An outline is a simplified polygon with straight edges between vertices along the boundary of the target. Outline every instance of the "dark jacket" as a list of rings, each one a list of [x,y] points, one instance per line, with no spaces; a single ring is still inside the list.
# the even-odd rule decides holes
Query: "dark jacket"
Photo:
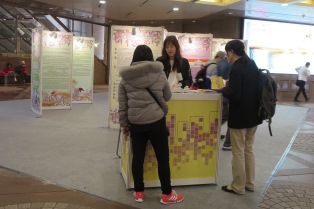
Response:
[[[182,84],[183,89],[186,85],[187,86],[191,87],[192,83],[192,79],[190,66],[188,60],[184,58],[182,58],[181,68],[179,69],[182,75],[183,80],[182,81],[178,81]],[[159,57],[155,60],[161,62],[162,62],[164,67],[164,71],[168,79],[171,69],[170,61],[167,59],[168,60],[163,60],[162,57]]]
[[[258,115],[258,109],[259,105],[258,100],[258,69],[254,61],[244,57],[241,57],[233,63],[230,73],[229,82],[227,86],[223,88],[223,96],[227,97],[230,101],[229,106],[229,110],[228,127],[238,129],[250,128],[262,123],[262,121]]]

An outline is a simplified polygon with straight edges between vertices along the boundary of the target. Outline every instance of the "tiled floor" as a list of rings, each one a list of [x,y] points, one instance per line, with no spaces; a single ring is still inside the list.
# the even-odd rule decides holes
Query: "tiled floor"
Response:
[[[106,208],[111,209],[130,209],[131,207],[110,201],[105,200],[85,193],[65,188],[43,181],[38,180],[33,177],[0,167],[0,209],[102,209]]]
[[[288,102],[286,105],[306,105],[311,108],[298,131],[296,131],[295,138],[290,144],[282,159],[278,164],[268,182],[268,184],[258,204],[258,208],[281,209],[307,209],[314,208],[314,109],[313,104],[295,103]],[[36,179],[35,177],[29,176],[0,166],[0,209],[81,209],[126,209],[132,207],[117,203],[85,193],[61,187],[52,183]],[[16,99],[28,99],[30,96],[30,88],[28,84],[25,86],[16,86],[0,87],[0,101]],[[107,86],[95,86],[94,92],[107,91]]]
[[[275,209],[314,209],[314,109],[311,108],[296,135],[294,141],[292,141],[290,148],[284,157],[281,164],[279,164],[278,169],[275,173],[267,189],[264,194],[258,207],[260,208]]]

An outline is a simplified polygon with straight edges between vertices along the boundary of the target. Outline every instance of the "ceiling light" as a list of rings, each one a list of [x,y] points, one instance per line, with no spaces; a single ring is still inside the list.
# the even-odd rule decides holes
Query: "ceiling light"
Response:
[[[174,6],[173,11],[178,11],[180,9],[176,7],[175,8]]]
[[[102,1],[102,0],[98,2],[101,4],[105,4],[106,2],[107,1]]]
[[[282,4],[280,5],[282,6],[288,6],[288,3],[284,3]]]
[[[25,34],[25,32],[19,28],[17,28],[18,33],[21,35],[21,36]]]

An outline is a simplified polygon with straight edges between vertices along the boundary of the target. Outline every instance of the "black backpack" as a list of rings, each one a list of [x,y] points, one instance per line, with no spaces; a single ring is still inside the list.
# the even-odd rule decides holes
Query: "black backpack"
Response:
[[[272,136],[272,133],[270,125],[272,121],[272,118],[275,114],[276,105],[277,97],[276,99],[277,91],[277,84],[274,79],[270,76],[269,70],[263,69],[259,69],[258,94],[259,106],[258,115],[262,120],[266,120],[267,123],[268,121],[268,126],[270,135]]]
[[[204,66],[202,65],[200,70],[198,72],[195,77],[195,82],[193,83],[193,87],[196,87],[198,89],[211,89],[211,83],[210,79],[208,80],[207,81],[206,74],[206,70],[208,66],[212,64],[217,64],[215,63],[210,63]]]

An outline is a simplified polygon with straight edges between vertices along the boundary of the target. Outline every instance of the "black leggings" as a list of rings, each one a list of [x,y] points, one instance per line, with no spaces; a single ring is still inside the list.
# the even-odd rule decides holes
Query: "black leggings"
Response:
[[[149,124],[140,124],[142,125],[134,124],[130,124],[130,131],[132,143],[133,158],[132,161],[132,171],[134,182],[134,190],[137,192],[144,191],[143,167],[146,149],[147,143],[149,139],[155,152],[158,164],[158,172],[159,178],[161,185],[161,189],[163,194],[170,194],[172,190],[170,176],[169,153],[169,149],[165,118],[163,118],[156,122]]]

